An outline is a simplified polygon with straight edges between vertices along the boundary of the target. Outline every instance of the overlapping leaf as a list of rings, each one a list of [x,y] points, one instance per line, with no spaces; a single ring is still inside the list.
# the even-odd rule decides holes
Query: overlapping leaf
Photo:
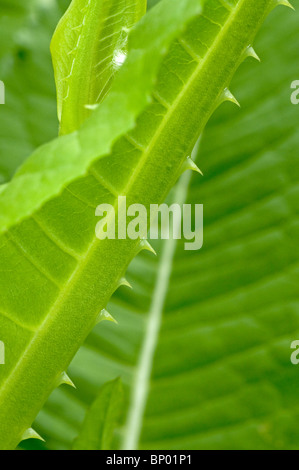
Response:
[[[84,0],[74,0],[58,25],[52,40],[51,47],[56,81],[58,108],[58,115],[60,123],[60,134],[67,134],[78,129],[91,113],[91,108],[103,101],[109,90],[114,77],[126,58],[128,35],[130,30],[146,12],[146,0],[96,0],[91,3]]]
[[[167,53],[167,47],[172,41],[200,11],[200,2],[179,3],[169,16],[169,5],[167,1],[159,7],[157,19],[151,14],[134,33],[131,40],[131,52],[109,96],[80,131],[55,141],[37,151],[24,165],[13,180],[1,193],[1,229],[3,233],[1,244],[3,265],[1,279],[1,335],[7,346],[7,364],[1,371],[1,448],[9,448],[15,445],[51,390],[61,382],[65,376],[63,372],[82,340],[95,323],[98,314],[118,285],[121,276],[138,248],[139,240],[116,244],[110,241],[99,243],[94,236],[94,209],[98,202],[114,202],[122,184],[126,188],[125,194],[147,203],[149,194],[144,192],[142,179],[157,181],[152,187],[152,197],[161,200],[176,178],[177,172],[172,171],[172,165],[162,173],[133,143],[124,138],[110,157],[99,161],[100,167],[90,168],[97,158],[105,156],[116,139],[134,125],[134,120],[147,103],[161,58]],[[179,169],[186,153],[180,148],[173,164]],[[109,164],[119,162],[119,181],[115,180]],[[141,160],[142,177],[138,180],[134,165]],[[58,198],[54,198],[69,182],[73,182]],[[115,104],[123,111],[115,116]],[[153,27],[159,32],[152,42]],[[162,175],[168,184],[158,183]],[[127,154],[130,164],[123,157]],[[17,386],[22,382],[22,390]]]

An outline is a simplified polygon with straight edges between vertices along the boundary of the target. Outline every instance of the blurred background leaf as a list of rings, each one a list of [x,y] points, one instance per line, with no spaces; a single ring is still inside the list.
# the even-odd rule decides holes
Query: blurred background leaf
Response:
[[[32,152],[35,148],[57,136],[58,128],[54,79],[49,47],[51,38],[57,23],[68,3],[68,0],[27,0],[23,2],[16,0],[0,0],[0,79],[5,83],[6,93],[6,105],[0,107],[0,184],[9,180],[19,166]]]
[[[111,449],[115,429],[120,423],[120,418],[122,413],[123,401],[123,392],[121,382],[119,378],[106,383],[100,390],[96,398],[87,412],[85,418],[84,422],[79,435],[76,439],[73,445],[73,450],[107,450]]]
[[[215,114],[208,125],[201,143],[198,162],[205,176],[192,178],[187,202],[204,203],[204,248],[198,252],[185,252],[182,243],[178,243],[172,264],[172,269],[163,309],[162,323],[155,352],[139,448],[155,449],[299,449],[298,369],[290,363],[290,344],[299,334],[298,285],[298,161],[296,157],[299,140],[297,125],[299,108],[290,104],[290,83],[298,77],[299,36],[298,31],[299,12],[294,14],[286,9],[277,9],[268,20],[255,46],[262,59],[262,64],[249,61],[242,65],[231,87],[243,107],[239,110],[226,103]],[[134,287],[133,293],[120,289],[107,307],[119,322],[119,327],[109,323],[95,328],[71,365],[70,374],[78,390],[62,388],[55,391],[38,417],[35,427],[46,440],[46,444],[31,442],[21,445],[26,448],[70,449],[84,421],[85,414],[104,383],[120,376],[125,386],[127,411],[133,407],[140,354],[148,333],[148,314],[157,282],[161,256],[167,249],[167,241],[157,245],[158,258],[154,259],[148,254],[139,256],[130,267],[128,277]],[[47,10],[36,23],[36,29],[28,27],[32,35],[29,55],[20,54],[20,43],[28,51],[28,43],[14,36],[11,59],[1,57],[0,79],[15,85],[7,93],[7,105],[1,107],[1,181],[8,180],[15,167],[38,145],[58,133],[53,76],[47,47],[62,6],[54,2],[41,2]],[[124,446],[127,416],[114,441],[114,448]],[[20,8],[15,21],[17,31],[33,21],[31,13],[24,24],[22,19],[25,8]],[[2,156],[10,155],[6,163]],[[25,77],[21,88],[20,76]]]

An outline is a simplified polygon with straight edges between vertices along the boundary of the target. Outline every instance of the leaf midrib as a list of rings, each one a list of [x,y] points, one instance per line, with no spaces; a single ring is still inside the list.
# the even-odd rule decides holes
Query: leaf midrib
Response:
[[[46,331],[56,319],[57,315],[59,315],[59,308],[72,289],[73,285],[80,276],[86,266],[92,257],[96,247],[100,242],[95,236],[84,255],[78,263],[76,268],[66,283],[67,289],[60,290],[60,294],[54,303],[49,309],[45,317],[45,319],[38,328],[25,350],[23,355],[19,360],[1,387],[0,396],[5,394],[6,389],[9,385],[9,382],[13,380],[13,376],[19,368],[23,365],[24,361],[28,356],[29,351],[42,331]],[[181,90],[174,102],[167,111],[161,123],[158,127],[150,144],[146,149],[136,167],[132,173],[128,184],[123,191],[123,195],[128,195],[129,191],[133,184],[137,179],[149,155],[175,111],[182,98],[191,84],[195,81],[201,67],[217,47],[215,46],[213,46],[203,60],[199,62],[195,70],[191,75],[185,87]],[[116,214],[117,212],[117,203],[115,201],[114,208]],[[229,21],[229,26],[232,20],[228,20],[225,26],[228,27],[227,24]],[[218,47],[220,33],[216,42]],[[247,0],[242,0],[238,5],[242,4]],[[111,211],[111,217],[114,216],[113,211]],[[235,11],[237,11],[237,6]]]
[[[81,273],[89,262],[92,257],[96,247],[100,242],[95,236],[85,253],[86,254],[81,256],[81,260],[77,264],[76,268],[66,283],[67,289],[63,289],[54,304],[49,309],[45,317],[45,319],[38,328],[25,350],[23,355],[13,369],[1,387],[0,396],[0,402],[1,400],[1,395],[4,395],[7,387],[9,386],[9,382],[12,381],[14,373],[23,365],[24,361],[28,356],[28,353],[38,337],[41,331],[45,331],[49,328],[48,323],[52,324],[59,313],[59,307],[64,301],[76,280],[80,277]],[[134,170],[128,184],[125,189],[122,195],[128,195],[129,190],[137,179],[143,167],[148,155],[154,146],[150,145],[143,154],[138,165]],[[166,125],[162,124],[158,126],[154,139],[155,144]],[[170,114],[172,115],[174,111],[174,105],[167,112],[165,116]],[[117,203],[115,201],[114,208],[116,214],[117,212]],[[111,211],[111,217],[114,216],[113,211]],[[177,104],[178,100],[176,98],[175,103]],[[196,74],[192,73],[192,78]],[[182,97],[182,91],[179,96]],[[195,70],[198,74],[198,69]]]

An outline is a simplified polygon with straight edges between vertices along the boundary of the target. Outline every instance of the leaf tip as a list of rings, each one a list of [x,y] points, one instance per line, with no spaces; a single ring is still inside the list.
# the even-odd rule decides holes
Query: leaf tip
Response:
[[[96,324],[102,323],[100,322],[104,321],[108,321],[112,322],[116,324],[118,324],[117,320],[105,309],[102,309],[98,316],[97,315]]]
[[[285,6],[295,11],[295,9],[293,5],[287,0],[274,0],[274,7],[279,6]]]
[[[66,372],[62,372],[59,378],[58,385],[59,386],[65,384],[63,385],[68,385],[76,389],[76,387],[75,385]]]
[[[138,247],[138,253],[145,250],[150,252],[156,256],[158,255],[152,246],[148,241],[147,239],[142,239],[139,244]]]
[[[46,441],[32,428],[28,428],[23,434],[21,440],[22,441],[30,439],[35,439],[40,440],[44,442]]]
[[[203,174],[201,170],[200,170],[196,164],[191,158],[192,157],[187,157],[187,158],[184,162],[181,169],[182,170],[181,173],[183,173],[188,170],[194,171],[198,173],[203,176]]]
[[[258,61],[259,62],[261,62],[261,60],[260,58],[252,46],[251,45],[247,47],[245,51],[245,57],[243,58],[251,57]]]
[[[241,107],[240,103],[238,101],[228,88],[225,88],[222,94],[220,99],[221,103],[220,104],[226,101],[229,101],[235,104],[239,107]]]
[[[125,277],[123,277],[118,281],[117,288],[118,288],[122,286],[129,287],[127,288],[133,289],[132,285],[129,282]]]

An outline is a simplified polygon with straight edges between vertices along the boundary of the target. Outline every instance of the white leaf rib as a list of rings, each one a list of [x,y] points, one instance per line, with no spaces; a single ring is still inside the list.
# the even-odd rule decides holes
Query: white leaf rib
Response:
[[[138,362],[131,394],[127,421],[124,434],[123,447],[124,450],[133,450],[138,449],[142,428],[143,419],[145,412],[150,386],[150,382],[153,368],[154,359],[161,327],[163,311],[168,290],[177,243],[176,239],[170,237],[170,239],[163,241],[162,255],[159,264],[156,281],[151,304],[147,319],[144,339],[141,348],[140,358]],[[174,193],[174,201],[180,205],[184,204],[187,198],[192,172],[185,172],[181,178]],[[193,150],[193,159],[198,154],[199,140]],[[180,219],[177,223],[181,223]]]

